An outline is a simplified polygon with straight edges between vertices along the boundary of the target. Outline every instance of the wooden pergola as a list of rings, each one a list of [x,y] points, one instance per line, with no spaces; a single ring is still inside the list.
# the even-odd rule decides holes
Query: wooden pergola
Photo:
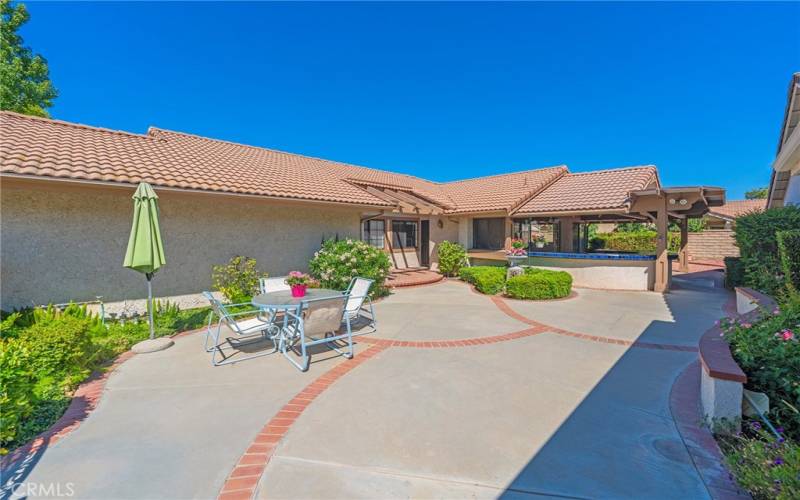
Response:
[[[655,188],[631,192],[628,210],[629,214],[635,214],[655,223],[657,232],[656,253],[656,270],[654,292],[666,292],[669,288],[668,229],[670,220],[676,221],[680,228],[680,249],[678,255],[679,270],[688,272],[688,219],[693,218],[701,218],[708,212],[710,207],[722,206],[725,202],[725,190],[717,187],[694,186],[689,187]]]
[[[415,193],[412,189],[398,186],[394,186],[351,180],[350,182],[354,183],[375,197],[392,205],[392,211],[403,214],[426,215],[440,215],[444,213],[444,207]]]

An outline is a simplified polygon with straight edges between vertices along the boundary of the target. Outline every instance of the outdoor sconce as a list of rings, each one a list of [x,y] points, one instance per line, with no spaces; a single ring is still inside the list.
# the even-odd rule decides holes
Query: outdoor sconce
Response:
[[[440,229],[443,228],[444,224],[442,220],[440,218],[437,222],[437,225]]]

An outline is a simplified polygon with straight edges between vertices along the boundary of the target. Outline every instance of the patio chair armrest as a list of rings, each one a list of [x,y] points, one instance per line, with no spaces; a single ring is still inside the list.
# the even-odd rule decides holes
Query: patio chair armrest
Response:
[[[235,317],[245,315],[253,315],[253,314],[257,315],[264,311],[261,309],[252,309],[254,310],[250,310],[234,313],[230,313],[226,315],[229,317]]]

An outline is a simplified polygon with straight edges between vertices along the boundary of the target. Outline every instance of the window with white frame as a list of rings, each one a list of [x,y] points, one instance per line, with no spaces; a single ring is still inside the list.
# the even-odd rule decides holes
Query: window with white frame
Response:
[[[362,225],[362,240],[366,242],[370,245],[377,248],[384,248],[385,221],[382,219],[365,220]]]

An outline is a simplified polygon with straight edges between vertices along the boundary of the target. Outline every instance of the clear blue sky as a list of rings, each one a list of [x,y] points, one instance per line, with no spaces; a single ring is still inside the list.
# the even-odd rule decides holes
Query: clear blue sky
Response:
[[[142,133],[150,125],[416,175],[435,180],[449,180],[566,163],[574,171],[654,163],[667,185],[706,184],[727,187],[730,199],[742,198],[745,189],[767,185],[791,73],[800,70],[800,3],[768,4],[621,3],[445,4],[89,3],[28,3],[33,20],[22,31],[26,44],[49,59],[51,75],[61,94],[51,112],[55,118]]]

